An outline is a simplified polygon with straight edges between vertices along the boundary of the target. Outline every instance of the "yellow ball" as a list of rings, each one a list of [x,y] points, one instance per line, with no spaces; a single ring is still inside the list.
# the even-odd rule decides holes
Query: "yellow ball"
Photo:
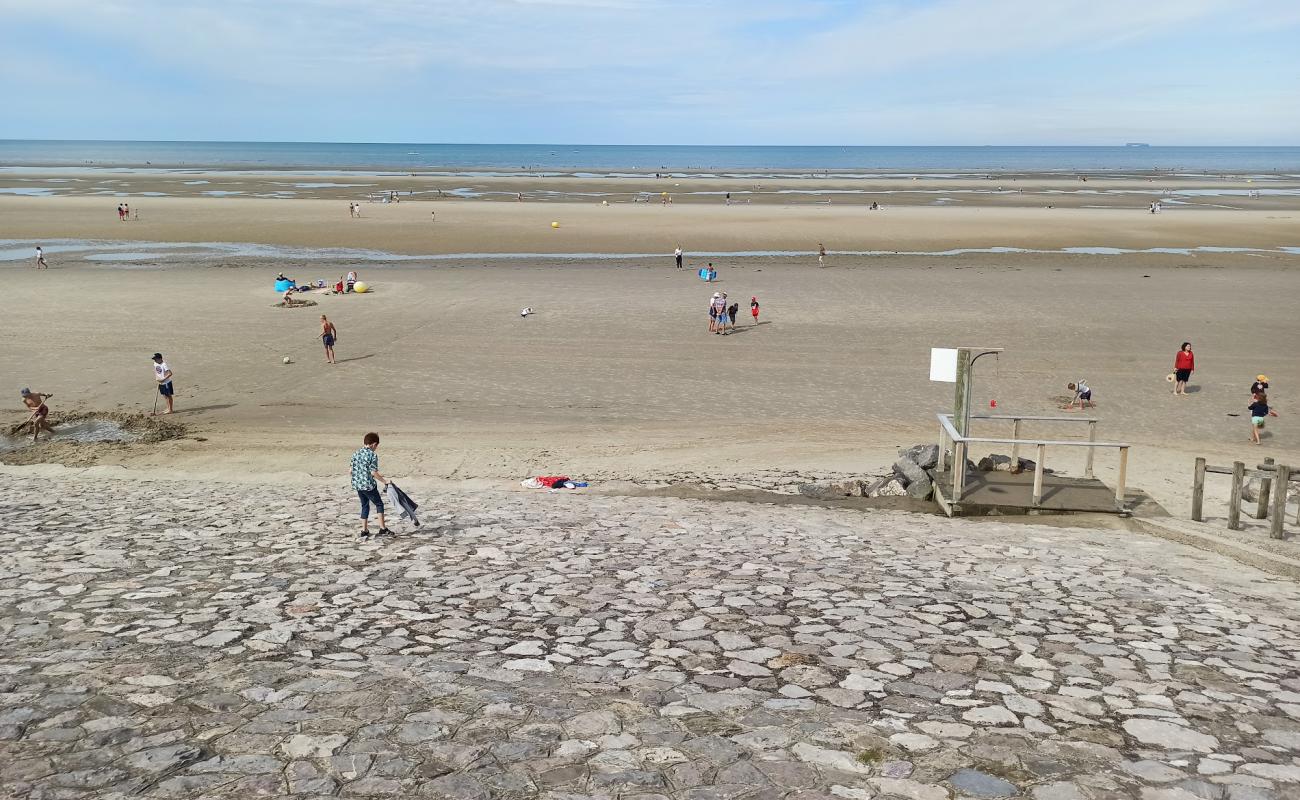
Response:
[[[365,293],[369,291],[369,288],[367,284],[363,282],[356,282],[353,287],[353,291],[357,293]]]
[[[558,221],[554,221],[551,223],[551,227],[557,229],[560,227],[560,223]]]

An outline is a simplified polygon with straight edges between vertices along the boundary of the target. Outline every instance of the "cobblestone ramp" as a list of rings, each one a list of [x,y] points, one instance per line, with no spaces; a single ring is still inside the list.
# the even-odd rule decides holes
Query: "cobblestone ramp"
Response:
[[[430,515],[422,532],[358,545],[351,505],[336,489],[16,477],[8,472],[0,499],[0,796],[24,798],[245,797],[636,798],[791,800],[1032,796],[1038,800],[1278,800],[1300,797],[1300,599],[1295,585],[1172,543],[1131,534],[869,512],[555,494],[455,493],[425,498]]]

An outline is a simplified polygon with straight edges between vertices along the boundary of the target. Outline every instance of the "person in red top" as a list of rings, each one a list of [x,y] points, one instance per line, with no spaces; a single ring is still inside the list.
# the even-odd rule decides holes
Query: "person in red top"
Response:
[[[1183,342],[1174,359],[1175,381],[1174,395],[1186,395],[1187,383],[1195,368],[1194,354],[1190,342]]]

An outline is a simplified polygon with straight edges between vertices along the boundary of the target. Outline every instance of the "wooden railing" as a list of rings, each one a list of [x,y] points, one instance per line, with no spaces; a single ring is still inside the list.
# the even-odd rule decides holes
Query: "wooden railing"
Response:
[[[1233,467],[1208,466],[1205,458],[1197,458],[1195,462],[1192,498],[1192,521],[1204,522],[1203,512],[1205,479],[1206,473],[1232,475],[1232,482],[1228,515],[1228,527],[1232,530],[1243,530],[1244,526],[1241,521],[1244,482],[1247,477],[1256,478],[1260,481],[1256,510],[1252,516],[1256,519],[1270,519],[1270,537],[1276,539],[1285,538],[1283,528],[1288,490],[1290,481],[1300,481],[1300,474],[1287,465],[1275,465],[1273,458],[1267,458],[1254,469],[1247,469],[1242,461],[1234,462]],[[1297,508],[1296,523],[1300,526],[1300,508]],[[1277,484],[1277,492],[1273,494],[1273,484]]]
[[[1013,425],[1012,438],[973,437],[960,435],[953,426],[951,414],[938,414],[940,429],[938,472],[946,469],[947,442],[953,443],[953,474],[952,503],[960,502],[965,486],[965,467],[970,444],[1012,444],[1012,465],[1018,465],[1021,445],[1034,446],[1036,455],[1032,499],[1032,508],[1041,505],[1046,447],[1087,447],[1085,477],[1093,478],[1094,453],[1097,448],[1117,448],[1119,452],[1118,475],[1115,492],[1116,505],[1123,510],[1125,500],[1127,464],[1129,443],[1095,442],[1096,418],[1007,415],[971,415],[970,420],[994,420],[1011,421]],[[1060,440],[1020,439],[1022,422],[1047,422],[1086,423],[1089,427],[1088,440]]]

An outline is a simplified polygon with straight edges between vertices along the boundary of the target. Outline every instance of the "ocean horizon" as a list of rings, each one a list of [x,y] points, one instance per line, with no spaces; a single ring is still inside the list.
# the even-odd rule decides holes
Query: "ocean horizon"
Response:
[[[173,141],[26,140],[0,140],[0,168],[60,167],[246,170],[316,170],[414,172],[449,170],[522,170],[532,172],[588,170],[626,170],[640,173],[653,172],[738,170],[879,173],[1093,172],[1300,173],[1300,146],[1242,147],[1132,145],[1102,146],[812,146],[368,143]]]

